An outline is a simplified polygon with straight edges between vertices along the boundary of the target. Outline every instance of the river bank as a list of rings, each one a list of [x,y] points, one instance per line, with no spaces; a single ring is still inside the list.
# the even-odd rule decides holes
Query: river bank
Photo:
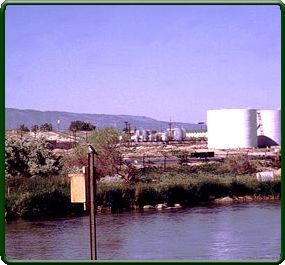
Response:
[[[127,183],[117,182],[98,182],[96,203],[98,207],[98,212],[111,212],[135,210],[164,209],[186,208],[206,204],[239,203],[243,202],[279,200],[281,192],[281,185],[280,180],[267,181],[261,182],[249,175],[244,175],[236,176],[228,174],[219,176],[206,174],[187,174],[179,173],[175,174],[152,174],[150,182]],[[79,215],[83,214],[83,204],[72,204],[70,200],[70,179],[66,176],[55,176],[51,178],[35,178],[22,180],[17,187],[10,188],[9,194],[6,194],[6,215],[7,219],[14,219],[19,217],[26,218],[31,218],[49,216],[58,216]],[[151,176],[143,176],[146,179]]]

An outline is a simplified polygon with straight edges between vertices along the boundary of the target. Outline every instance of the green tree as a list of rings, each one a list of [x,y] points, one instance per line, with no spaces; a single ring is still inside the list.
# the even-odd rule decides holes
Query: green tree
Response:
[[[40,126],[40,131],[44,131],[45,132],[49,131],[53,131],[53,127],[51,123],[45,123],[41,125]]]
[[[29,132],[29,129],[26,125],[22,124],[19,126],[19,130],[25,132]]]
[[[61,157],[53,153],[47,146],[46,142],[42,139],[17,139],[9,138],[5,140],[5,174],[8,176],[18,176],[25,177],[38,176],[45,177],[58,174],[62,168]]]
[[[81,120],[75,120],[77,121],[72,121],[69,127],[69,130],[72,131],[90,131],[95,130],[96,126],[95,126],[89,122],[79,121]]]
[[[119,173],[120,163],[121,159],[121,155],[118,149],[119,137],[119,132],[113,128],[109,127],[110,128],[104,128],[94,131],[90,138],[91,139],[91,143],[94,147],[98,153],[97,162],[97,168],[98,172],[101,176],[112,175]]]
[[[34,132],[35,138],[36,136],[36,134],[39,130],[39,126],[38,125],[34,125],[31,127],[31,131]]]

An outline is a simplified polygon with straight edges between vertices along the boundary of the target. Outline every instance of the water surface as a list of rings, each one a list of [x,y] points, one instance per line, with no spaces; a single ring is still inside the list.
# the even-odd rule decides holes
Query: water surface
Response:
[[[278,260],[280,255],[281,225],[280,202],[260,202],[256,203],[245,203],[217,206],[207,206],[176,210],[140,212],[130,212],[115,214],[101,214],[97,216],[98,259],[119,260]],[[31,260],[90,260],[89,233],[89,216],[82,217],[64,218],[50,220],[32,221],[19,220],[6,223],[6,254],[8,259]]]

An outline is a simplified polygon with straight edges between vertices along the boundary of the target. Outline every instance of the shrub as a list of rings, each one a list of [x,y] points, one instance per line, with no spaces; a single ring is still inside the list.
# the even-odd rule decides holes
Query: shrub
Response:
[[[251,174],[256,172],[257,168],[256,169],[256,164],[249,160],[247,156],[241,155],[237,155],[233,156],[230,156],[226,158],[225,158],[224,162],[220,164],[220,166],[217,171],[223,173],[227,172],[239,175],[247,174]]]
[[[21,217],[35,217],[44,216],[59,215],[63,215],[72,210],[73,206],[71,203],[70,198],[69,179],[63,176],[58,176],[51,178],[43,178],[39,177],[33,178],[22,178],[21,184],[12,188],[8,195],[6,193],[6,204],[5,206],[8,218],[20,216]]]
[[[131,185],[125,185],[121,183],[112,183],[106,184],[100,183],[98,184],[97,195],[97,200],[96,198],[97,205],[101,205],[106,207],[110,207],[113,210],[130,209],[131,207],[134,203],[135,194],[135,190],[133,186]]]
[[[44,177],[58,174],[62,168],[61,157],[55,154],[49,149],[47,145],[43,139],[38,140],[32,139],[14,139],[10,138],[5,140],[5,171],[6,175],[15,176],[22,176],[26,177],[37,176],[42,176]]]
[[[153,206],[158,203],[161,203],[165,201],[164,198],[163,193],[159,192],[160,191],[153,186],[155,185],[141,185],[137,187],[137,191],[139,190],[136,195],[136,199],[135,201],[137,205],[141,208],[145,205],[153,205]]]
[[[119,137],[118,131],[112,128],[102,128],[97,130],[93,132],[90,138],[93,145],[98,154],[97,159],[97,170],[100,176],[113,175],[119,173],[121,159],[121,155],[118,149]]]

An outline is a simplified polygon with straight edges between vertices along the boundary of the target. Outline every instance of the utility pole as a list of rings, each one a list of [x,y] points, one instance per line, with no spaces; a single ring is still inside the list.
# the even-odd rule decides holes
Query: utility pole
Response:
[[[91,260],[97,260],[97,255],[96,234],[96,186],[96,182],[95,163],[94,158],[97,153],[94,148],[90,145],[88,145],[88,151],[89,181],[89,187],[90,193],[89,191],[90,197],[90,240],[91,256]]]
[[[60,119],[58,119],[57,122],[57,127],[59,128],[57,128],[59,133],[60,129]]]
[[[169,140],[172,141],[172,123],[170,118],[169,127]]]

